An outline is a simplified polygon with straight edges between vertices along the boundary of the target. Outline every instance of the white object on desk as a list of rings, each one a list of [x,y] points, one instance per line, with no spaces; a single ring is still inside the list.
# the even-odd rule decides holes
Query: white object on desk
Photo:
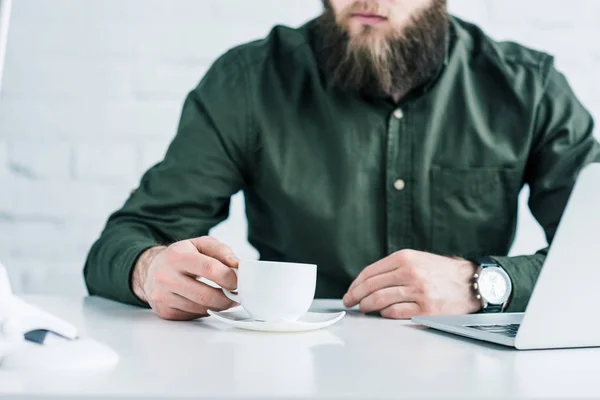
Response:
[[[7,271],[3,264],[0,261],[0,337],[10,341],[20,341],[25,333],[33,330],[44,329],[55,332],[69,339],[75,339],[77,336],[77,330],[75,326],[39,308],[29,304],[19,297],[13,294]]]
[[[78,334],[77,328],[68,322],[58,318],[39,308],[29,304],[19,297],[13,295],[5,297],[6,305],[4,312],[4,318],[0,318],[0,332],[5,337],[20,340],[26,332],[43,329],[55,332],[70,340],[76,339]]]
[[[230,299],[241,305],[254,319],[266,322],[287,321],[292,322],[297,320],[308,311],[315,296],[317,273],[317,265],[300,263],[253,260],[239,260],[239,268],[232,269],[237,276],[237,295],[222,287],[223,293]]]
[[[346,315],[345,311],[334,313],[314,313],[308,312],[303,315],[296,321],[278,321],[268,322],[255,320],[242,308],[238,308],[220,312],[208,311],[211,316],[228,325],[247,330],[269,332],[303,332],[326,328],[334,324],[340,320]]]
[[[7,272],[4,266],[0,262],[0,369],[17,369],[29,371],[77,371],[112,368],[118,363],[118,354],[109,347],[91,338],[80,338],[77,328],[72,324],[51,314],[39,307],[34,306],[13,294]],[[34,331],[40,331],[44,343],[34,343],[26,339],[26,335]]]

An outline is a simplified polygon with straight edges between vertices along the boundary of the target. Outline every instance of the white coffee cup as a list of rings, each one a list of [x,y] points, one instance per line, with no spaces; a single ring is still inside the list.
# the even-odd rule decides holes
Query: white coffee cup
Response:
[[[289,322],[298,320],[301,316],[309,310],[315,295],[316,287],[317,266],[312,264],[246,260],[241,260],[237,269],[233,269],[238,277],[238,286],[236,290],[239,294],[233,294],[228,290],[222,289],[225,295],[242,306],[254,319],[262,321],[284,321]]]

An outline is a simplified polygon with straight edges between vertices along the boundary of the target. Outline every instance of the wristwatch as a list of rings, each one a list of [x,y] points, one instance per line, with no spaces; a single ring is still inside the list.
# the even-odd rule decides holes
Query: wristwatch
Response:
[[[477,299],[481,301],[482,305],[481,313],[502,313],[506,307],[512,292],[512,283],[510,277],[502,267],[493,259],[489,257],[483,257],[473,261],[479,266],[479,272],[474,275],[473,287],[477,293]]]

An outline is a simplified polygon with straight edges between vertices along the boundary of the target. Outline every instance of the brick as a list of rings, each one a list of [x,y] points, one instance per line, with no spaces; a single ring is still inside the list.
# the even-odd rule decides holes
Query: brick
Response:
[[[125,22],[129,24],[139,24],[142,20],[145,24],[152,25],[160,24],[167,25],[185,24],[194,25],[201,25],[206,22],[217,21],[235,26],[239,23],[254,21],[271,24],[279,22],[284,22],[289,24],[300,23],[320,12],[322,5],[321,0],[286,0],[285,7],[281,7],[279,2],[271,0],[254,0],[250,2],[241,2],[237,0],[222,0],[218,1],[204,0],[181,0],[166,2],[162,0],[144,0],[144,6],[140,7],[140,1],[107,0],[81,8],[80,18],[103,22]],[[37,11],[38,18],[42,19],[47,15]],[[44,10],[43,12],[53,12]]]
[[[488,0],[490,7],[490,14],[495,22],[508,25],[512,25],[533,26],[537,28],[559,28],[580,27],[584,25],[594,26],[597,21],[597,14],[590,14],[590,4],[596,0],[571,0],[567,6],[564,0],[538,0],[534,1],[508,0]]]
[[[36,0],[21,0],[14,3],[12,9],[11,20],[15,25],[32,24],[39,24],[58,23],[65,20],[76,20],[80,18],[85,7],[79,4],[73,3],[68,0],[55,0],[51,3],[44,2],[40,2]]]
[[[56,262],[44,260],[33,260],[29,258],[14,258],[10,257],[3,260],[7,269],[13,290],[18,295],[22,295],[35,293],[39,295],[43,294],[60,296],[77,297],[86,296],[86,292],[83,278],[81,261],[61,262]]]
[[[579,63],[583,62],[589,64],[592,60],[591,58],[596,50],[600,49],[600,45],[590,40],[590,35],[594,35],[594,29],[576,29],[571,27],[565,28],[542,29],[536,26],[513,26],[509,24],[495,22],[482,28],[492,37],[497,40],[510,40],[537,50],[546,52],[566,61],[577,59]]]
[[[71,148],[69,144],[65,142],[39,141],[15,141],[10,146],[9,166],[11,173],[16,174],[29,179],[39,180],[40,179],[53,179],[57,178],[68,179],[71,174]]]
[[[448,4],[450,13],[464,20],[479,24],[487,24],[490,20],[488,3],[486,1],[478,0],[451,0]]]
[[[22,255],[31,258],[39,258],[42,254],[57,255],[64,246],[60,243],[64,236],[63,231],[63,227],[60,223],[53,222],[18,220],[10,219],[8,220],[0,220],[0,254],[13,257],[18,255]]]
[[[138,136],[155,136],[172,135],[177,127],[181,110],[182,101],[111,102],[95,99],[81,102],[58,103],[50,101],[0,101],[0,132],[10,138],[37,138],[42,133],[45,139],[67,139],[100,138],[105,139],[109,137],[120,138],[126,135],[131,137]]]
[[[180,102],[184,99],[188,92],[195,87],[206,73],[207,67],[184,66],[180,66],[176,64],[148,65],[146,63],[137,67],[132,79],[133,90],[135,98],[139,100],[172,100]]]
[[[40,260],[67,261],[79,260],[86,255],[93,242],[95,241],[104,225],[104,220],[60,219],[55,220],[38,218],[32,219],[14,218],[0,221],[0,255],[5,256],[25,258]]]
[[[592,69],[583,73],[577,73],[575,69],[566,69],[559,69],[565,76],[569,84],[577,97],[582,104],[591,112],[595,104],[597,104],[598,96],[598,91],[597,91],[593,80],[596,73]]]
[[[246,3],[237,1],[182,1],[166,2],[157,0],[142,4],[138,1],[109,1],[83,6],[76,6],[59,2],[55,8],[30,6],[31,19],[21,15],[31,0],[18,2],[16,21],[27,21],[16,26],[11,32],[12,39],[20,43],[20,47],[11,49],[11,55],[19,54],[21,59],[31,54],[70,56],[77,55],[81,58],[87,58],[96,60],[111,57],[128,60],[140,56],[160,56],[179,59],[210,59],[226,48],[245,41],[263,36],[276,23],[298,25],[315,16],[320,9],[320,0],[295,0],[283,7],[268,1]],[[44,25],[44,35],[39,35],[32,40],[29,23],[33,26]],[[82,52],[82,43],[94,43]],[[211,35],[209,40],[204,39],[208,33],[219,32],[219,35]],[[256,12],[261,6],[268,12]],[[69,24],[64,24],[65,18],[69,18]],[[65,15],[60,14],[64,7]],[[41,14],[49,9],[47,15]]]
[[[8,155],[8,146],[6,142],[1,142],[0,140],[0,180],[8,176],[8,164],[9,160]]]
[[[78,101],[89,96],[111,100],[131,99],[132,95],[129,79],[132,64],[111,60],[103,61],[81,59],[73,57],[60,58],[53,55],[32,55],[25,53],[20,53],[21,57],[13,56],[6,69],[6,79],[3,86],[3,98],[8,99],[23,99],[29,101],[33,98],[38,99],[49,99],[53,101],[63,101],[67,100]]]
[[[126,199],[131,189],[131,184],[121,182],[117,183],[103,183],[83,181],[34,181],[9,176],[7,179],[3,180],[3,184],[10,189],[7,196],[0,196],[0,216],[4,215],[13,218],[44,218],[56,219],[75,218],[102,219],[107,217],[110,212],[120,207]]]
[[[598,15],[600,15],[600,2],[593,0],[588,0],[582,5],[584,9],[583,12],[592,26],[597,26]]]
[[[147,169],[151,167],[158,162],[162,160],[167,150],[169,145],[172,138],[165,137],[165,140],[161,141],[155,141],[143,143],[140,147],[140,156],[139,171],[140,175],[144,173]]]
[[[13,293],[18,294],[23,294],[23,287],[22,280],[24,276],[25,267],[20,263],[15,262],[13,259],[9,257],[3,253],[1,261],[7,272],[11,287]]]
[[[117,29],[110,24],[99,24],[90,19],[76,18],[68,18],[69,10],[76,6],[55,7],[58,12],[65,12],[65,16],[54,18],[50,17],[44,21],[40,22],[23,18],[23,22],[19,24],[19,18],[12,19],[9,39],[11,43],[18,43],[18,46],[8,46],[7,53],[7,69],[11,66],[12,60],[21,60],[39,56],[48,57],[76,57],[77,59],[96,60],[114,59],[119,60],[132,60],[135,56],[135,41],[125,35],[119,36],[128,32]],[[23,7],[27,1],[13,3],[13,14],[17,15],[23,11]],[[43,34],[31,35],[32,31],[38,26],[43,26]],[[36,6],[31,6],[28,13],[38,8],[35,1]],[[129,30],[137,29],[130,26]]]
[[[206,65],[230,48],[249,41],[260,38],[267,34],[271,26],[269,24],[261,25],[253,23],[241,23],[224,30],[223,25],[218,19],[212,18],[203,23],[200,31],[197,25],[174,24],[160,25],[154,29],[146,31],[142,30],[132,31],[130,35],[139,37],[134,42],[134,53],[142,60],[147,60],[151,62],[161,61],[173,63],[181,63],[196,66]],[[199,41],[199,37],[205,36],[211,32],[219,32],[219,35],[211,35],[209,40],[203,40]]]
[[[303,23],[319,14],[322,10],[322,4],[321,0],[287,0],[283,8],[279,2],[270,0],[250,1],[240,2],[236,0],[223,0],[211,3],[211,16],[216,20],[227,21],[231,21],[234,26],[240,23],[251,21],[265,25],[279,24],[298,25]]]
[[[76,144],[75,149],[74,175],[78,180],[95,181],[114,181],[131,182],[137,178],[138,153],[135,145],[131,144],[99,143]]]

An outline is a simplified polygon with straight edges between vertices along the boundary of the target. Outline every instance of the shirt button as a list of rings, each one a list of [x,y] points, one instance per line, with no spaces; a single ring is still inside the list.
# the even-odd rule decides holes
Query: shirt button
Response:
[[[404,189],[406,185],[404,180],[400,179],[399,179],[394,182],[394,186],[396,190],[400,191]]]
[[[402,109],[396,109],[393,113],[394,118],[398,119],[402,119],[404,117],[404,113],[403,113]]]

